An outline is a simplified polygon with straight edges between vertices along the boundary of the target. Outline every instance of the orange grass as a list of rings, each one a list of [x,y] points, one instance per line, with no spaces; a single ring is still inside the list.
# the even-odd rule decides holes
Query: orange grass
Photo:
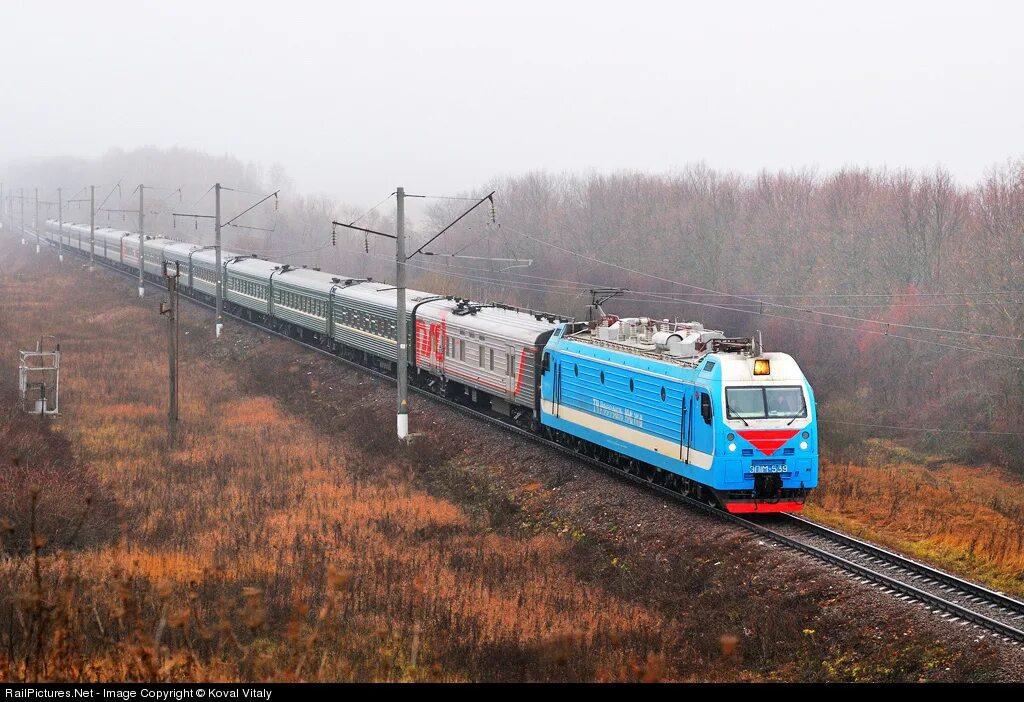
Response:
[[[0,676],[9,679],[186,679],[190,678],[449,679],[500,677],[505,656],[540,659],[528,673],[511,666],[509,675],[591,677],[598,668],[629,677],[644,675],[647,658],[657,655],[668,623],[660,614],[579,583],[563,561],[570,543],[545,535],[519,540],[473,528],[459,506],[416,490],[387,464],[376,467],[388,480],[354,480],[346,466],[362,457],[283,412],[273,398],[240,392],[233,377],[221,367],[186,356],[182,362],[181,442],[173,448],[166,446],[164,329],[150,299],[141,307],[82,314],[66,301],[91,299],[100,305],[118,297],[110,281],[74,276],[42,283],[29,279],[3,285],[8,333],[0,350],[8,358],[40,328],[60,331],[64,358],[61,430],[105,489],[117,497],[123,529],[116,543],[52,552],[40,549],[42,598],[58,598],[73,590],[74,596],[50,618],[48,655],[0,656]],[[35,587],[24,565],[10,558],[0,563],[0,576],[26,593]],[[553,643],[565,641],[576,663],[539,654]]]
[[[878,462],[872,465],[822,465],[820,487],[814,492],[806,510],[808,516],[891,546],[908,554],[980,580],[995,588],[1024,596],[1024,480],[1004,469],[946,464],[931,467],[900,461],[893,463]]]

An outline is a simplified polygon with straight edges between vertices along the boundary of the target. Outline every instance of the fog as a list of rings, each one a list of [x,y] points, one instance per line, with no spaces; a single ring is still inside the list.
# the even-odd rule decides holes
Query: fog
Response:
[[[744,172],[809,167],[828,171],[845,166],[944,167],[962,182],[976,182],[990,165],[1022,153],[1020,29],[1024,8],[1014,3],[857,3],[844,6],[816,3],[444,3],[196,2],[139,3],[135,1],[3,4],[0,164],[64,155],[95,158],[113,147],[176,146],[285,166],[297,190],[367,206],[402,184],[422,192],[456,192],[475,188],[493,177],[532,171],[673,171],[700,160],[718,169]]]

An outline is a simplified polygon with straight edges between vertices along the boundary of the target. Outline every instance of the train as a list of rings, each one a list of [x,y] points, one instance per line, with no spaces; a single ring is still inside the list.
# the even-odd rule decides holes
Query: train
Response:
[[[413,385],[489,413],[627,473],[733,513],[799,512],[818,480],[818,431],[813,389],[791,355],[764,351],[757,337],[731,337],[696,322],[679,323],[645,317],[621,317],[600,312],[585,322],[551,313],[408,289],[409,381]],[[222,280],[225,312],[323,348],[348,360],[394,374],[397,362],[397,288],[382,282],[271,261],[255,255],[222,251],[219,277],[214,247],[102,227],[91,234],[88,225],[46,220],[44,238],[71,251],[96,257],[113,266],[162,284],[165,264],[178,268],[180,292],[208,303],[215,299],[218,277]]]

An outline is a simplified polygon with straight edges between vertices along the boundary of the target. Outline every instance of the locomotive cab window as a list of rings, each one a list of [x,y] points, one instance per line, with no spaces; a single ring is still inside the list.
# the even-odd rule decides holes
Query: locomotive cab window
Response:
[[[731,419],[789,419],[807,417],[807,409],[803,389],[799,386],[785,386],[781,387],[736,387],[726,388],[727,417]]]
[[[710,396],[706,393],[702,392],[700,395],[700,408],[701,416],[706,424],[710,424],[713,416],[713,410]]]

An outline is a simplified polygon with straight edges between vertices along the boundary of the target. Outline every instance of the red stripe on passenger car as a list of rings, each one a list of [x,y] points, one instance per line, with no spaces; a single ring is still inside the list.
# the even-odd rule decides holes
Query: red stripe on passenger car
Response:
[[[516,385],[513,395],[518,396],[521,390],[522,382],[526,359],[526,350],[524,349],[521,354]]]

